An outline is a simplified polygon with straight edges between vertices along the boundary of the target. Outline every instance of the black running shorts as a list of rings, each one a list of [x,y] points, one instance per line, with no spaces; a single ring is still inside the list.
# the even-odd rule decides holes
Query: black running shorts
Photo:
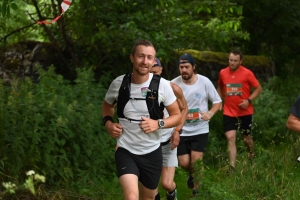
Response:
[[[249,115],[236,117],[232,117],[225,115],[223,115],[223,122],[224,130],[225,132],[233,130],[238,130],[244,135],[251,135],[252,131],[253,117],[253,115]]]
[[[206,134],[201,134],[193,136],[181,136],[180,139],[180,143],[177,148],[177,154],[178,156],[188,154],[192,153],[191,152],[191,150],[198,152],[205,152],[207,143],[208,141],[208,133],[204,133]]]
[[[136,155],[131,153],[127,150],[123,148],[118,148],[115,153],[115,158],[117,173],[118,178],[125,174],[134,174],[138,176],[138,180],[147,188],[153,190],[157,188],[159,183],[162,167],[162,150],[161,146],[153,152],[143,155]]]

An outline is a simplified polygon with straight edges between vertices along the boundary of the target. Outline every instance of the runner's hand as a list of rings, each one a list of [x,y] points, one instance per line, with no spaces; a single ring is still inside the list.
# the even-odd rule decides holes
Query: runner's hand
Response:
[[[120,136],[122,133],[122,126],[120,124],[111,122],[112,121],[107,121],[106,124],[106,126],[105,126],[107,130],[111,136],[111,137],[116,138],[120,137]]]
[[[219,108],[220,111],[222,111],[223,107],[222,102]]]
[[[155,131],[159,129],[158,121],[157,120],[149,119],[151,118],[142,117],[142,119],[143,121],[139,123],[139,125],[142,131],[147,134]]]
[[[246,109],[247,108],[249,104],[248,100],[244,99],[240,100],[243,102],[237,105],[243,109]]]
[[[200,112],[201,116],[202,114],[201,119],[205,121],[209,121],[212,117],[212,115],[210,113],[206,112]]]
[[[175,129],[170,139],[170,143],[172,143],[171,149],[173,150],[174,149],[179,145],[180,139],[180,133],[177,131]]]

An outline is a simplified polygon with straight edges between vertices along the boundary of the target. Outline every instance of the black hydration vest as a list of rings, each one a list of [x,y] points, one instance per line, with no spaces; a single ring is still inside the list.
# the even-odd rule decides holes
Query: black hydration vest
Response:
[[[129,99],[136,100],[145,100],[147,105],[148,111],[150,115],[150,118],[155,120],[164,118],[163,117],[163,111],[164,107],[163,102],[159,104],[158,97],[158,91],[160,80],[161,77],[157,75],[153,75],[153,77],[148,88],[146,98],[137,98],[131,97],[130,91],[131,77],[132,73],[126,73],[124,77],[120,88],[119,91],[117,102],[117,114],[119,118],[125,118],[129,120],[130,121],[143,121],[141,120],[133,119],[129,118],[124,115],[124,110],[125,106],[129,100]]]

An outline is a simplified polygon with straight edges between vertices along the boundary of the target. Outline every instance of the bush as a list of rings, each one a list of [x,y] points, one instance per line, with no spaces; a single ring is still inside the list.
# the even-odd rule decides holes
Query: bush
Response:
[[[294,84],[300,81],[300,77],[290,77],[286,79],[281,79],[277,77],[274,77],[267,82],[268,83],[263,83],[263,92],[254,102],[255,111],[254,120],[254,136],[263,146],[267,147],[270,143],[274,143],[279,144],[287,141],[287,134],[286,122],[289,115],[289,110],[292,105],[300,93],[300,88],[299,84]]]
[[[10,87],[5,87],[1,82],[0,87],[0,122],[1,126],[0,130],[1,142],[0,171],[2,175],[0,181],[11,181],[11,179],[25,180],[25,174],[19,173],[29,169],[33,169],[47,175],[47,183],[56,185],[62,184],[83,183],[93,180],[104,181],[104,179],[114,177],[114,161],[113,157],[115,141],[108,135],[102,125],[101,108],[104,95],[106,90],[101,83],[95,83],[93,79],[93,72],[89,69],[77,70],[78,75],[75,84],[71,85],[63,80],[62,76],[56,75],[52,67],[47,71],[39,70],[40,80],[39,84],[34,84],[28,79],[23,81],[19,80],[14,81]]]

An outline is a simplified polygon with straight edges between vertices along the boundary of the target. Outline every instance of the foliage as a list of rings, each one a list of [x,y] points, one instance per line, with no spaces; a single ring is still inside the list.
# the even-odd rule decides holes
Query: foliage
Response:
[[[298,48],[300,44],[300,39],[299,35],[300,27],[300,1],[290,0],[283,1],[279,0],[266,0],[262,1],[258,0],[233,0],[239,5],[243,6],[243,12],[242,29],[250,33],[250,40],[246,41],[242,41],[236,40],[236,46],[243,46],[244,53],[255,55],[265,55],[270,57],[276,62],[276,75],[284,77],[289,73],[286,64],[293,62],[297,63],[299,60]]]
[[[2,17],[10,17],[10,11],[11,9],[16,10],[18,9],[18,7],[16,3],[15,4],[14,0],[3,0],[2,4],[0,6],[1,13]]]
[[[237,171],[233,173],[229,178],[226,174],[227,166],[223,161],[223,167],[211,165],[207,167],[200,193],[202,199],[230,199],[234,200],[245,199],[299,199],[299,194],[296,188],[298,188],[300,184],[297,178],[299,175],[298,169],[300,164],[296,162],[296,157],[299,150],[298,144],[300,140],[296,141],[292,137],[289,137],[289,141],[293,144],[289,146],[285,145],[279,145],[277,146],[271,145],[266,149],[258,151],[257,156],[252,164],[251,164],[246,153],[238,153]]]
[[[100,5],[91,0],[73,1],[69,9],[58,22],[51,25],[36,25],[36,22],[45,19],[52,19],[60,14],[60,6],[61,1],[38,0],[25,0],[27,13],[22,9],[18,9],[18,15],[22,16],[27,22],[24,21],[25,26],[16,24],[14,29],[8,28],[0,35],[4,41],[12,42],[15,37],[15,33],[25,31],[24,27],[29,26],[36,35],[28,35],[27,40],[39,38],[45,41],[49,41],[56,47],[56,51],[61,57],[61,62],[74,70],[86,66],[92,66],[101,76],[105,75],[104,72],[110,72],[114,75],[126,72],[131,69],[130,63],[127,62],[134,41],[143,38],[151,40],[157,49],[157,53],[165,61],[169,62],[174,55],[174,49],[196,48],[199,49],[220,49],[221,46],[231,46],[231,38],[238,38],[245,39],[249,38],[248,34],[240,29],[241,23],[242,7],[232,3],[228,0],[220,0],[214,1],[210,0],[202,1],[169,0],[164,1],[158,0],[149,1],[141,0],[137,1],[125,0],[103,0]],[[4,27],[12,25],[13,21],[7,25],[3,24]],[[17,15],[16,11],[11,17]]]
[[[0,171],[2,175],[0,180],[8,182],[12,177],[23,181],[24,177],[20,172],[30,168],[39,171],[47,175],[48,183],[58,185],[62,184],[85,183],[92,180],[103,181],[107,178],[112,177],[114,169],[113,154],[115,143],[113,139],[106,134],[101,122],[101,105],[105,91],[102,85],[94,83],[92,71],[87,69],[78,70],[78,74],[74,86],[63,80],[61,76],[55,74],[53,67],[48,71],[39,70],[40,80],[39,84],[33,84],[28,78],[25,81],[17,80],[8,88],[1,84],[0,87],[1,94],[0,98],[0,121],[1,127],[0,131],[1,139],[0,161],[1,165]]]
[[[255,137],[259,140],[262,145],[267,146],[270,142],[274,142],[278,144],[286,141],[287,137],[286,132],[286,121],[289,115],[289,110],[292,105],[296,99],[299,95],[300,88],[298,84],[294,83],[300,81],[299,77],[294,76],[283,79],[284,78],[275,77],[271,78],[268,82],[263,84],[263,93],[254,102],[255,110],[255,114],[254,118],[256,127],[254,133]]]
[[[173,49],[191,49],[227,52],[234,47],[241,48],[246,55],[264,55],[271,58],[275,63],[277,76],[284,76],[297,71],[295,66],[300,60],[297,50],[300,41],[298,32],[300,28],[299,15],[300,1],[289,0],[285,1],[277,0],[267,0],[263,2],[256,0],[231,1],[227,0],[208,0],[202,1],[170,0],[163,1],[159,0],[147,1],[115,0],[111,1],[103,0],[99,5],[92,0],[82,1],[74,1],[69,9],[58,22],[51,25],[37,25],[35,22],[46,19],[52,19],[61,14],[60,5],[61,1],[39,0],[25,0],[21,1],[9,0],[1,0],[1,13],[2,17],[0,39],[2,46],[24,40],[32,40],[49,41],[55,45],[57,54],[59,54],[61,62],[74,70],[83,66],[94,66],[99,76],[104,76],[104,72],[110,72],[116,77],[115,71],[111,68],[118,68],[120,73],[128,72],[131,66],[127,63],[133,41],[142,38],[150,39],[156,47],[158,55],[165,65],[166,72],[169,63],[176,63],[176,56]]]
[[[263,199],[267,200],[276,199],[299,199],[299,189],[300,183],[298,178],[300,174],[299,171],[299,164],[296,160],[299,155],[299,139],[295,140],[293,134],[288,134],[288,144],[278,145],[270,144],[266,149],[259,149],[256,151],[257,155],[253,162],[249,161],[247,153],[238,151],[236,171],[229,176],[226,173],[228,167],[228,163],[220,151],[218,155],[211,156],[209,149],[204,156],[204,174],[201,179],[201,183],[198,196],[193,198],[191,194],[191,190],[187,188],[186,183],[187,173],[180,167],[176,170],[175,181],[177,185],[178,199],[199,199],[222,200],[240,200],[244,199],[251,200]],[[199,165],[196,169],[197,172],[201,172],[203,165]],[[164,196],[164,190],[160,188],[160,193],[163,198]],[[216,161],[212,163],[205,162],[207,159]]]

